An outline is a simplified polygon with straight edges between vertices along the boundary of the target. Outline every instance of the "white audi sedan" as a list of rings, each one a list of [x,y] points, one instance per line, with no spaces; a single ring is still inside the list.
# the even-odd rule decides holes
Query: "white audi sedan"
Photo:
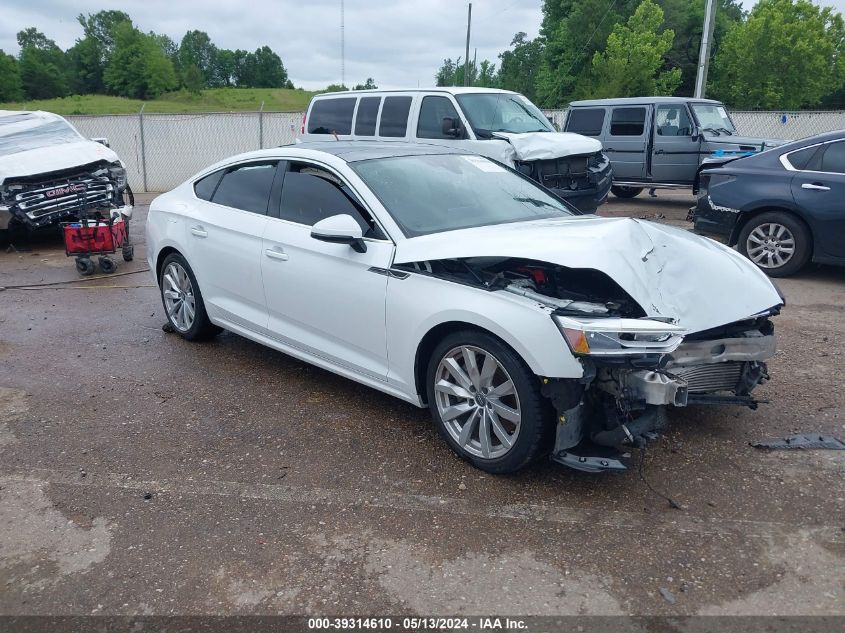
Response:
[[[185,340],[214,337],[222,328],[430,410],[438,430],[456,453],[489,473],[514,472],[544,454],[563,464],[586,471],[623,469],[625,445],[642,446],[666,427],[666,407],[699,404],[757,406],[751,390],[768,378],[765,361],[776,352],[772,318],[784,301],[770,280],[748,260],[716,242],[673,228],[634,219],[582,215],[534,181],[488,158],[439,147],[389,143],[336,141],[298,144],[239,155],[215,164],[152,203],[146,228],[148,257],[170,323]]]

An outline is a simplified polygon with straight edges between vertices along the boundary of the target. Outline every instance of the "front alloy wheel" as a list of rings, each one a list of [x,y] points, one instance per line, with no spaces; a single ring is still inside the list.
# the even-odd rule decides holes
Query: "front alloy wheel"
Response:
[[[502,458],[513,446],[520,432],[521,416],[519,399],[512,379],[500,362],[490,353],[473,346],[461,346],[450,350],[441,360],[436,371],[434,389],[438,413],[447,431],[463,450],[472,455],[486,459]]]
[[[457,454],[481,469],[493,473],[515,472],[551,449],[554,431],[554,420],[550,404],[540,393],[540,381],[516,352],[502,341],[491,334],[478,330],[464,330],[447,335],[432,351],[426,375],[428,401],[434,422],[440,434]]]

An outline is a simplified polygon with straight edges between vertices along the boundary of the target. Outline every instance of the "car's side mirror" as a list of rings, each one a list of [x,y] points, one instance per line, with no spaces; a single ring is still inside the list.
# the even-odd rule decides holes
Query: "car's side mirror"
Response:
[[[693,126],[691,135],[693,140],[701,140],[703,137],[702,131],[700,127],[698,126]]]
[[[356,252],[363,253],[367,250],[366,244],[363,239],[363,232],[357,221],[350,214],[338,214],[319,221],[312,226],[311,237],[321,241],[333,243],[346,244],[352,247]]]
[[[104,137],[93,137],[89,140],[102,144],[106,147],[110,147],[110,146],[108,138]]]
[[[444,136],[449,136],[458,139],[463,138],[464,132],[464,128],[459,119],[450,117],[444,117],[442,120],[442,132]]]

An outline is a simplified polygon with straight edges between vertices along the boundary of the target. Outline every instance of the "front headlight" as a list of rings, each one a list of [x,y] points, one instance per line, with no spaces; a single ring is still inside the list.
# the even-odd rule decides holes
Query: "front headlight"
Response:
[[[554,315],[553,318],[574,355],[605,355],[609,356],[671,353],[680,345],[686,332],[685,328],[650,319],[598,318],[574,318]]]
[[[124,190],[127,184],[127,180],[126,171],[124,167],[118,166],[114,166],[109,168],[109,174],[111,179],[116,182],[119,191]]]

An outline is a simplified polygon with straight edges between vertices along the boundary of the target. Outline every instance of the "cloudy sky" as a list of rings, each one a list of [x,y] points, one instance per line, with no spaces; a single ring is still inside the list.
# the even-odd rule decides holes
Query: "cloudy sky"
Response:
[[[166,34],[178,42],[187,30],[205,30],[218,47],[253,50],[266,43],[280,55],[295,85],[307,88],[320,88],[341,80],[340,29],[340,0],[253,0],[247,3],[228,0],[151,0],[110,3],[94,0],[5,0],[0,23],[0,49],[13,54],[18,52],[15,33],[29,26],[36,26],[65,50],[82,34],[75,18],[79,13],[93,13],[102,9],[120,8],[128,13],[139,28]],[[463,56],[466,21],[466,3],[460,0],[345,0],[345,75],[347,85],[354,85],[372,76],[380,87],[426,86],[433,84],[433,77],[443,58]],[[474,0],[472,44],[480,60],[486,58],[496,61],[498,53],[507,48],[515,32],[524,31],[531,37],[536,35],[540,26],[542,0]],[[826,2],[845,12],[845,0],[830,0]],[[742,0],[747,9],[754,4],[754,0]]]

